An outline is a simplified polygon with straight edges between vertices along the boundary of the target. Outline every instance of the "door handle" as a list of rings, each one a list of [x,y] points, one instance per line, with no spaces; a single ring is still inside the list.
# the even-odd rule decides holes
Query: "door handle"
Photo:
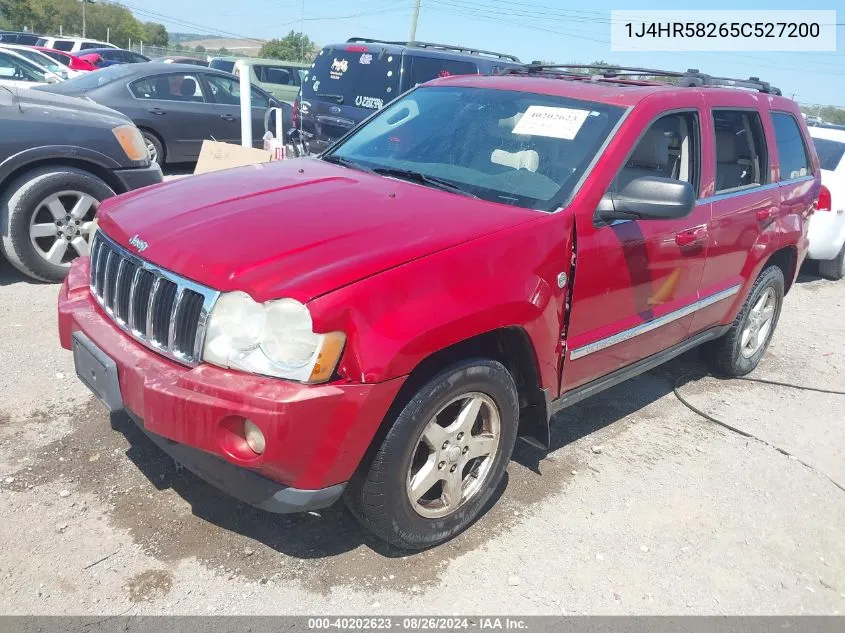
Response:
[[[228,121],[234,121],[235,117],[231,114],[222,114],[221,113],[220,118],[225,120]]]
[[[167,113],[162,109],[157,107],[153,107],[153,108],[148,109],[148,112],[155,115],[163,115]]]
[[[701,226],[682,231],[676,234],[675,239],[676,244],[682,248],[688,248],[702,245],[706,242],[708,235],[708,230],[706,226]]]

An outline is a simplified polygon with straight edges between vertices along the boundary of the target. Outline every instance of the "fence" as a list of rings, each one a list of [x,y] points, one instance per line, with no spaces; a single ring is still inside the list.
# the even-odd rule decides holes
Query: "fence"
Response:
[[[207,53],[198,52],[192,49],[184,48],[180,49],[145,45],[143,42],[132,42],[128,49],[141,54],[152,59],[163,57],[189,57],[207,61],[209,55],[213,55],[217,51],[210,51]]]

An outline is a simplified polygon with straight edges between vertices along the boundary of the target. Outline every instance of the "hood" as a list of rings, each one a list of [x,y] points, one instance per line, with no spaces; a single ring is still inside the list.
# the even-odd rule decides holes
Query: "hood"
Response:
[[[51,120],[72,119],[85,120],[97,119],[109,127],[130,123],[131,121],[119,112],[98,104],[88,99],[62,95],[37,88],[19,91],[17,95],[21,108],[27,111],[38,111]],[[48,88],[53,86],[44,86]]]
[[[140,257],[194,281],[222,291],[243,290],[259,302],[287,296],[305,301],[385,270],[490,233],[542,217],[541,212],[487,202],[329,164],[314,158],[269,163],[196,176],[148,188],[108,200],[101,206],[99,227],[110,237],[134,253],[138,250],[128,243],[134,235],[147,244]]]

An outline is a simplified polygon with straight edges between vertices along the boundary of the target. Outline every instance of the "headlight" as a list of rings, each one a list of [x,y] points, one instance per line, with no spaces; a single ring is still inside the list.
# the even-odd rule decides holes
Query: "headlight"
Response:
[[[314,332],[312,320],[308,308],[294,299],[281,299],[259,304],[244,292],[231,292],[220,296],[210,315],[203,353],[203,360],[217,365],[264,375],[310,383],[324,382],[331,377],[340,358],[345,342],[345,334],[338,332],[319,334]]]
[[[112,129],[113,133],[126,155],[131,160],[136,161],[149,160],[149,153],[140,131],[134,125],[129,124],[116,127]]]

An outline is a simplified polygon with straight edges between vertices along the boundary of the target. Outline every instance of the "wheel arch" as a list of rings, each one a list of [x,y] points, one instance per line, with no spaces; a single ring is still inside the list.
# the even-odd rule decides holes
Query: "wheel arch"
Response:
[[[170,149],[167,144],[163,135],[151,126],[143,123],[138,123],[137,126],[140,132],[147,132],[155,137],[160,144],[163,150],[163,155],[160,159],[159,164],[163,163],[160,161],[166,161]]]
[[[114,174],[113,170],[100,163],[82,158],[64,157],[53,157],[37,158],[24,162],[5,172],[0,177],[0,191],[4,191],[8,184],[17,180],[28,172],[47,167],[53,167],[60,168],[64,167],[77,169],[87,172],[105,182],[116,194],[125,193],[126,189],[122,182]]]
[[[793,285],[797,272],[798,252],[797,247],[793,245],[789,245],[778,250],[771,254],[762,267],[761,272],[771,265],[774,265],[781,269],[784,277],[784,294],[787,294]]]

